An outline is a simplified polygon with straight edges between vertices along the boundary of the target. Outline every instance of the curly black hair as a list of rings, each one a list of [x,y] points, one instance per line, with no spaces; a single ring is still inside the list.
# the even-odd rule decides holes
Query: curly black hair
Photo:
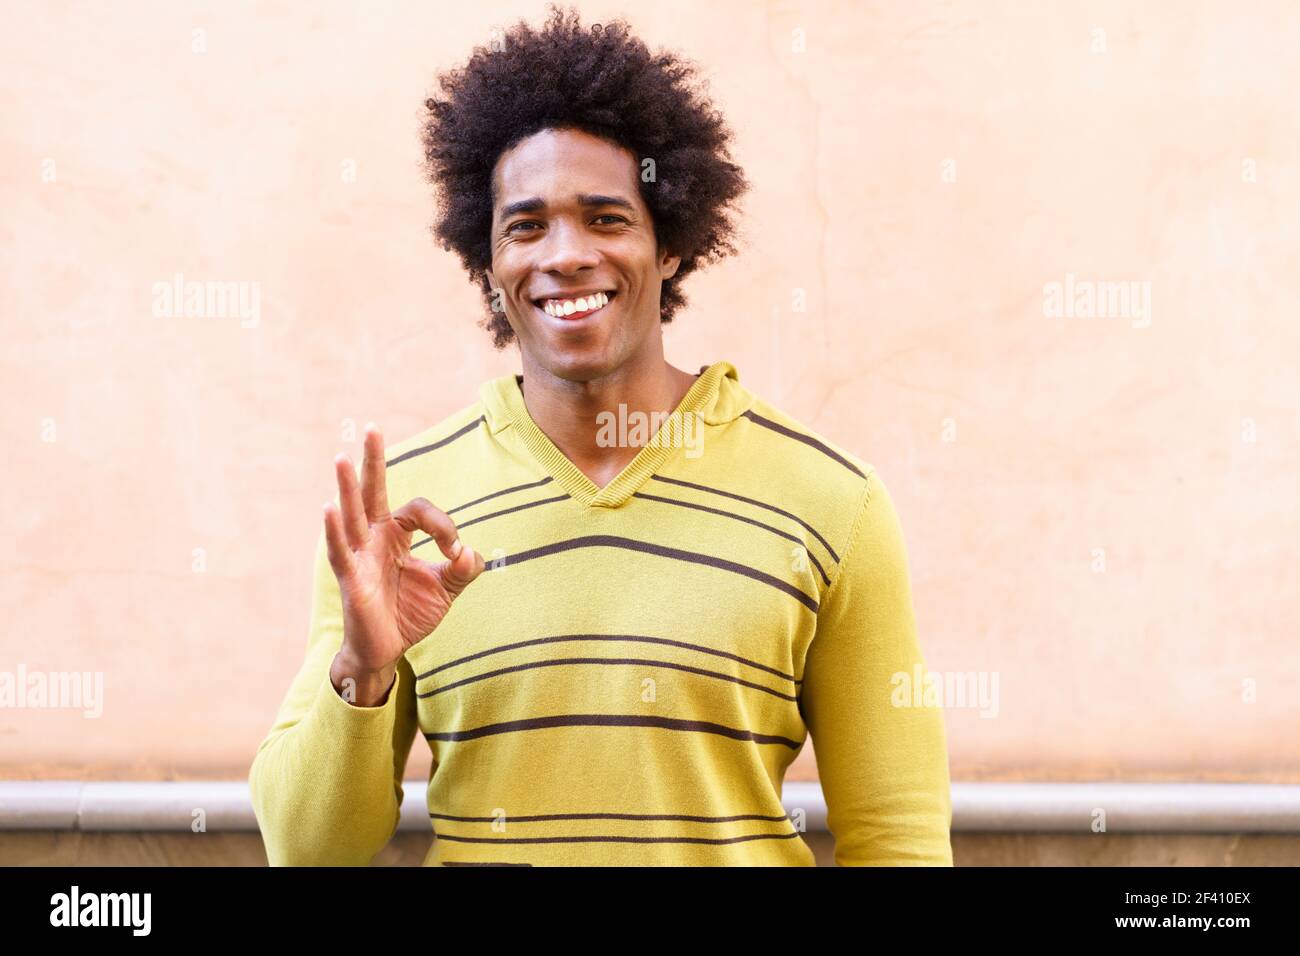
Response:
[[[428,97],[422,130],[427,174],[438,193],[438,216],[432,230],[438,245],[459,255],[471,282],[481,285],[490,316],[483,323],[499,351],[515,338],[503,312],[491,310],[492,291],[485,271],[491,268],[492,174],[499,156],[518,142],[543,129],[579,129],[626,148],[639,160],[654,159],[654,181],[639,176],[641,197],[650,211],[657,244],[682,260],[675,274],[662,282],[661,322],[666,324],[687,301],[679,283],[695,269],[735,253],[736,228],[728,209],[749,186],[740,167],[729,160],[728,144],[733,133],[692,81],[698,68],[669,51],[650,52],[621,19],[583,29],[575,9],[563,10],[553,3],[543,30],[534,30],[521,19],[496,42],[475,48],[467,64],[437,78],[446,98]]]

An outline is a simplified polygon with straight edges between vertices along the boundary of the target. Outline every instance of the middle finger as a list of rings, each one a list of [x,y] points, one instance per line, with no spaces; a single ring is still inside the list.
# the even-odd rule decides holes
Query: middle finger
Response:
[[[386,487],[386,466],[384,458],[384,447],[382,435],[372,422],[366,425],[364,441],[364,455],[362,473],[362,496],[367,518],[370,523],[384,522],[389,516],[389,509]]]

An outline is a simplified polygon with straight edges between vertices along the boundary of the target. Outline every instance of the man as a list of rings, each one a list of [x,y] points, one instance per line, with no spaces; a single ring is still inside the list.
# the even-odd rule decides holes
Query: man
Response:
[[[398,820],[404,767],[417,731],[433,751],[427,801],[434,834],[426,865],[813,865],[800,812],[788,815],[780,797],[785,772],[812,733],[838,864],[951,864],[949,779],[942,711],[894,704],[895,677],[925,665],[917,642],[904,545],[890,494],[872,467],[753,395],[726,360],[687,374],[664,361],[661,327],[683,303],[680,277],[730,250],[726,207],[746,185],[724,150],[730,133],[681,81],[687,70],[674,57],[652,57],[621,23],[585,31],[570,11],[536,34],[523,24],[443,84],[448,100],[428,100],[427,159],[443,199],[438,234],[483,285],[496,347],[517,340],[524,372],[485,382],[475,403],[390,448],[368,425],[360,475],[344,454],[336,459],[339,504],[327,504],[316,563],[309,653],[249,774],[254,803],[271,864],[367,864],[392,836]]]

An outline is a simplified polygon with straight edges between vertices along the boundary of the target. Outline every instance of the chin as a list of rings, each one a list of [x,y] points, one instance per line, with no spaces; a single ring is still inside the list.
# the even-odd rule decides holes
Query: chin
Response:
[[[609,361],[603,354],[594,354],[576,351],[552,351],[546,355],[542,365],[555,377],[569,381],[580,382],[590,381],[607,375],[618,367],[618,362]]]
[[[574,326],[571,333],[567,328],[559,332],[547,322],[526,321],[525,326],[529,334],[526,340],[516,332],[517,341],[529,343],[521,348],[527,353],[534,364],[544,369],[555,378],[575,382],[585,382],[609,376],[633,359],[636,352],[635,343],[628,341],[623,326],[617,323],[601,328],[588,324],[585,329]]]

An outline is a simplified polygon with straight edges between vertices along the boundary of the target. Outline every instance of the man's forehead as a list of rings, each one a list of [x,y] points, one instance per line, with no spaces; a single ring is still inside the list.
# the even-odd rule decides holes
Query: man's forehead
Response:
[[[639,195],[635,176],[631,172],[618,176],[610,176],[595,170],[556,169],[529,175],[504,175],[495,178],[493,193],[494,203],[502,215],[512,214],[504,208],[522,203],[531,203],[525,211],[540,211],[553,207],[586,207],[605,204],[624,205],[631,209],[637,208]]]
[[[584,208],[611,206],[637,211],[637,206],[633,197],[621,192],[607,193],[592,193],[578,192],[566,196],[560,195],[546,196],[536,195],[515,199],[507,195],[501,197],[502,202],[498,214],[505,217],[519,213],[542,212],[554,207],[561,207],[566,205]]]
[[[523,143],[502,157],[494,170],[493,189],[495,204],[500,207],[539,198],[548,206],[593,204],[584,201],[584,197],[616,197],[633,204],[637,202],[637,165],[629,152],[614,145],[589,137],[566,141],[562,136],[540,136]]]

